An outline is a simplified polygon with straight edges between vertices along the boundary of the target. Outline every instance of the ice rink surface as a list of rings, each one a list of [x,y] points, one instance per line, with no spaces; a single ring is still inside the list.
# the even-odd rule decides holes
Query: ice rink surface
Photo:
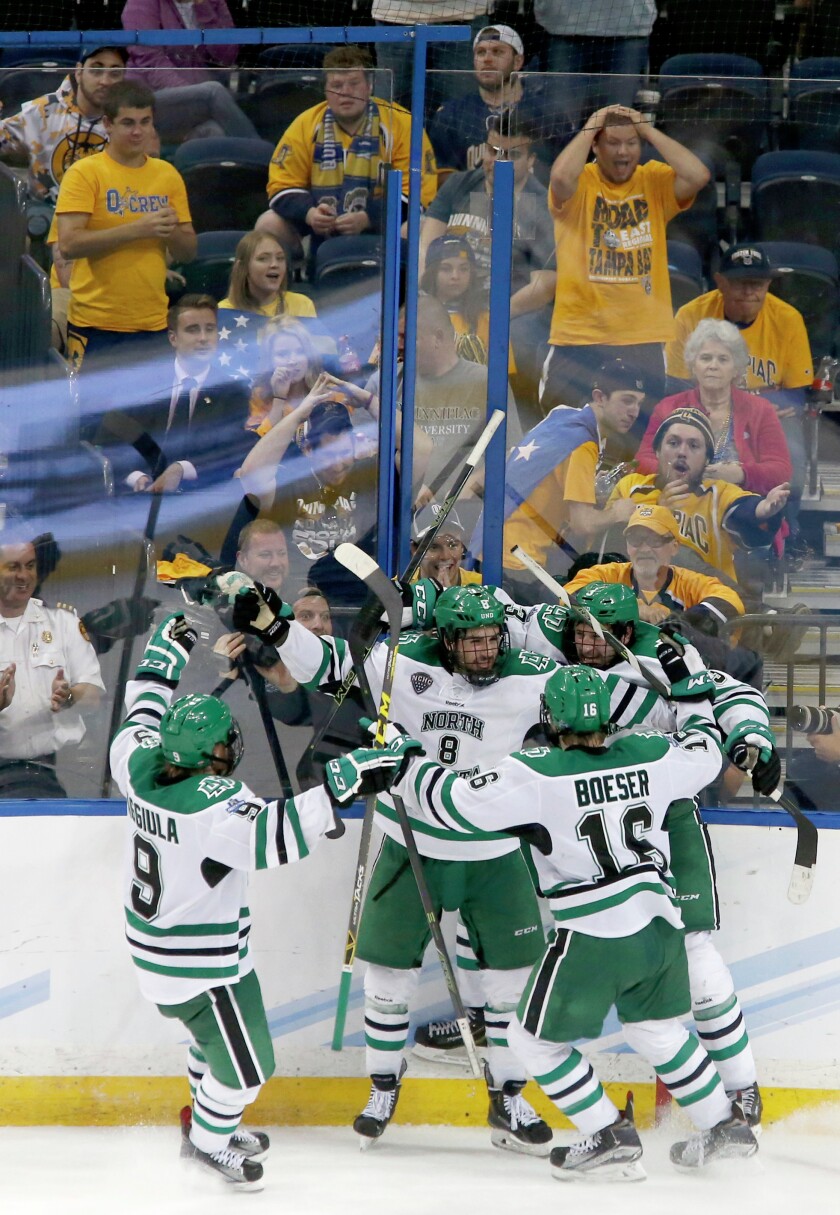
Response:
[[[380,1143],[362,1153],[350,1128],[267,1128],[273,1139],[262,1193],[235,1196],[224,1183],[179,1164],[179,1128],[0,1128],[0,1211],[5,1215],[228,1215],[233,1209],[284,1215],[490,1215],[494,1212],[561,1212],[568,1215],[723,1215],[733,1212],[760,1215],[838,1215],[840,1205],[840,1108],[829,1111],[806,1111],[765,1129],[758,1156],[749,1161],[720,1163],[693,1177],[676,1173],[668,1161],[668,1145],[684,1136],[681,1129],[642,1130],[647,1181],[622,1185],[564,1184],[552,1179],[547,1160],[514,1155],[492,1148],[487,1129],[391,1126]]]

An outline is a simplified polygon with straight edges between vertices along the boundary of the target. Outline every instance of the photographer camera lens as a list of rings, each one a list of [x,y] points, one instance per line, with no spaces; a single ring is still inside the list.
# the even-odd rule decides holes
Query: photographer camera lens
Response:
[[[792,729],[807,734],[831,734],[835,714],[833,710],[819,707],[793,705],[790,710],[789,718]]]

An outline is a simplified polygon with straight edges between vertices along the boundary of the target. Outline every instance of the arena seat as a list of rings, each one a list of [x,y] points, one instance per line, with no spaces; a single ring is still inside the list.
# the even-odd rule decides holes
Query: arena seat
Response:
[[[16,67],[9,57],[5,58],[0,75],[0,100],[5,118],[17,112],[24,102],[53,92],[58,88],[70,70],[75,67],[77,56],[55,55],[43,50],[36,60],[31,59]]]
[[[187,281],[182,293],[210,294],[217,301],[226,297],[236,248],[240,240],[246,233],[242,230],[223,229],[203,232],[198,234],[196,257],[193,261],[177,268]]]
[[[172,161],[186,182],[193,223],[197,232],[252,228],[260,214],[266,210],[268,201],[266,191],[269,162],[274,149],[272,144],[262,140],[219,137],[190,140],[178,147]]]
[[[722,177],[727,165],[734,162],[746,173],[757,155],[769,148],[770,93],[768,81],[763,77],[761,65],[755,59],[729,54],[675,55],[663,64],[659,76],[661,98],[656,127],[686,146],[714,166],[715,176]]]
[[[782,129],[785,144],[792,148],[840,152],[840,58],[819,57],[802,60],[791,67],[788,91],[789,101],[788,119]]]
[[[319,70],[298,70],[273,73],[258,81],[255,93],[241,99],[242,106],[262,137],[272,142],[272,149],[294,118],[307,109],[324,101],[323,73]]]
[[[690,244],[681,241],[667,240],[667,256],[673,308],[675,313],[682,306],[706,291],[702,260],[696,249]]]
[[[813,358],[816,363],[824,355],[834,353],[837,332],[840,325],[840,272],[836,258],[830,250],[799,242],[762,241],[755,244],[766,253],[771,263],[780,273],[780,277],[773,280],[770,290],[802,313],[808,333]]]
[[[768,153],[759,157],[753,165],[751,195],[753,237],[758,240],[793,241],[820,246],[840,256],[840,154],[826,152],[798,150]]]

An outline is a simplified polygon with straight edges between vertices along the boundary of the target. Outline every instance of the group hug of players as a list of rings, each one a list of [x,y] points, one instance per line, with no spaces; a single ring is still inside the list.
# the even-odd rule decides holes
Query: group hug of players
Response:
[[[675,1167],[694,1171],[714,1158],[755,1154],[762,1109],[755,1065],[736,991],[712,936],[719,923],[713,857],[696,801],[729,759],[749,772],[760,793],[774,791],[781,776],[766,704],[758,691],[704,665],[694,648],[640,620],[636,598],[627,586],[592,583],[577,594],[572,606],[520,607],[496,587],[441,588],[427,580],[403,589],[406,611],[394,673],[387,746],[363,746],[327,763],[323,784],[287,800],[261,798],[233,773],[242,754],[241,734],[225,702],[203,694],[173,698],[197,634],[178,613],[155,630],[126,693],[127,716],[111,747],[112,770],[130,811],[125,887],[127,937],[143,995],[188,1029],[191,1103],[182,1113],[182,1155],[241,1189],[260,1189],[268,1136],[241,1126],[242,1114],[274,1069],[273,1046],[248,945],[247,873],[304,859],[325,835],[341,833],[339,810],[374,794],[383,837],[366,893],[356,953],[365,961],[365,1037],[371,1097],[353,1125],[365,1146],[382,1136],[396,1108],[404,1072],[410,1010],[430,933],[391,793],[405,802],[433,907],[458,913],[472,996],[484,1009],[490,1137],[501,1148],[546,1157],[558,1180],[635,1180],[645,1177],[631,1102],[618,1111],[574,1041],[597,1038],[614,1007],[629,1045],[647,1060],[697,1130],[670,1150]],[[239,589],[233,604],[234,627],[277,648],[291,675],[306,689],[336,690],[353,665],[346,641],[307,632],[275,592],[258,584]],[[552,1147],[552,1131],[521,1095],[529,1074],[582,1134],[571,1146]],[[390,652],[380,638],[364,664],[371,691],[378,698]],[[625,662],[592,628],[592,617],[633,652],[637,666]],[[546,943],[538,899],[547,900],[554,926]],[[666,699],[650,689],[644,671],[671,691]],[[695,1034],[680,1022],[691,1011]]]

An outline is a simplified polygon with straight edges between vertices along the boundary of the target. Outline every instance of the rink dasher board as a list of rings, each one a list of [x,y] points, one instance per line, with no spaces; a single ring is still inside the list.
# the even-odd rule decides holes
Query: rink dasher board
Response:
[[[0,848],[6,861],[0,895],[0,1124],[111,1124],[171,1122],[174,1109],[186,1100],[184,1036],[140,997],[124,939],[121,876],[125,827],[121,803],[72,803],[75,813],[43,814],[43,804],[29,802],[13,815],[7,802],[0,812]],[[840,873],[840,815],[820,815],[820,855],[811,899],[798,908],[785,899],[794,849],[794,831],[758,819],[752,812],[712,811],[710,829],[716,856],[722,923],[719,944],[736,982],[758,1064],[769,1121],[804,1106],[840,1099],[840,911],[834,875]],[[323,843],[304,863],[254,875],[251,886],[252,944],[275,1045],[277,1070],[254,1111],[263,1124],[344,1124],[365,1097],[361,965],[354,978],[344,1051],[337,1055],[329,1047],[360,823],[352,820],[342,840]],[[458,1069],[411,1061],[400,1108],[403,1122],[481,1125],[486,1114],[485,1088]],[[652,1075],[642,1061],[624,1050],[618,1022],[607,1021],[601,1038],[586,1049],[616,1098],[632,1083],[641,1118],[653,1107]],[[426,960],[412,1021],[416,1025],[448,1011],[448,999],[436,962]],[[555,1125],[563,1124],[556,1110],[543,1104]],[[539,1107],[541,1095],[532,1084],[528,1093]],[[763,810],[760,818],[775,823],[783,820]]]

